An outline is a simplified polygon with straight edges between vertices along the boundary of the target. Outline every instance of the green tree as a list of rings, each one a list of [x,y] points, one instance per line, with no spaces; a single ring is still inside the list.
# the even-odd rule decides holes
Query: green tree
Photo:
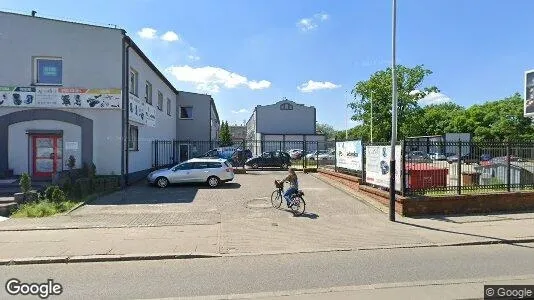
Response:
[[[358,125],[352,128],[351,128],[347,131],[347,135],[345,130],[338,131],[336,134],[337,139],[340,140],[345,140],[346,135],[347,136],[347,140],[362,140],[367,141],[369,136],[369,132],[368,128],[363,125]]]
[[[387,69],[375,72],[368,80],[357,82],[351,93],[354,95],[354,101],[348,105],[353,109],[354,115],[350,118],[355,121],[360,121],[364,123],[359,129],[366,129],[369,133],[365,135],[369,137],[371,118],[371,100],[372,98],[373,121],[373,141],[389,141],[391,136],[391,111],[392,89],[392,68]],[[421,88],[422,83],[426,77],[432,74],[432,71],[425,69],[422,64],[411,68],[400,65],[396,65],[397,79],[398,103],[398,138],[401,139],[407,136],[419,135],[425,130],[417,125],[421,112],[421,108],[418,102],[427,95],[432,92],[439,92],[438,88],[434,86]]]
[[[451,102],[446,103],[424,106],[418,114],[418,118],[414,122],[418,127],[424,130],[424,135],[443,135],[448,132],[455,132],[451,121],[465,113],[465,109],[461,106]]]
[[[335,138],[336,134],[336,130],[331,125],[324,123],[317,123],[316,128],[317,133],[324,134],[327,140],[331,140]]]
[[[464,113],[456,116],[452,119],[449,129],[452,132],[465,132],[474,134],[474,139],[478,141],[501,141],[510,140],[515,141],[534,140],[534,128],[530,119],[523,116],[523,100],[519,92],[513,95],[500,100],[487,102],[479,105],[474,105],[466,109]]]
[[[221,127],[219,135],[220,142],[220,146],[224,147],[232,145],[232,139],[228,123],[227,120],[225,123],[223,120]]]

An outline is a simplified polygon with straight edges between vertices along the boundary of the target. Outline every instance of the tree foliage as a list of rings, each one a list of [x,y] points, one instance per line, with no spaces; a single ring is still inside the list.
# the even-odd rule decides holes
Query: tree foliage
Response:
[[[221,125],[221,126],[219,134],[219,142],[221,147],[224,147],[232,145],[232,138],[229,127],[228,122],[223,121]]]
[[[371,102],[373,113],[373,141],[387,141],[391,138],[392,76],[392,67],[385,70],[377,71],[368,80],[357,82],[352,92],[355,101],[349,104],[354,113],[351,120],[363,122],[363,128],[367,128],[370,133],[371,117]],[[421,113],[418,101],[427,95],[432,92],[439,92],[438,88],[434,86],[421,88],[424,78],[433,73],[429,70],[420,65],[411,68],[399,65],[396,68],[398,100],[398,135],[399,139],[415,134],[419,129],[412,126],[417,120]]]
[[[336,130],[331,125],[324,123],[317,123],[316,128],[317,133],[326,135],[325,136],[326,140],[331,140],[335,138],[336,134]]]

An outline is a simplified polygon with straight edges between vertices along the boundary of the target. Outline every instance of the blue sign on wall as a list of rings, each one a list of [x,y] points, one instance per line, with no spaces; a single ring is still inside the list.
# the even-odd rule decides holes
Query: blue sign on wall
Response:
[[[37,69],[38,73],[37,79],[37,83],[46,84],[53,84],[62,85],[62,61],[53,59],[37,59]]]

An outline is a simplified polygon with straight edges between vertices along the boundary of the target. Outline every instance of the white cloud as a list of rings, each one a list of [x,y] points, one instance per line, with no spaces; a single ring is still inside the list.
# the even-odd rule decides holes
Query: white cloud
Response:
[[[180,39],[180,37],[175,32],[171,31],[167,31],[166,33],[161,36],[161,39],[168,42],[172,42],[179,41]]]
[[[259,81],[249,81],[249,83],[248,84],[250,89],[254,90],[258,90],[268,88],[271,86],[271,82],[270,82],[266,80],[263,80]]]
[[[331,82],[326,82],[328,81],[322,82],[318,82],[311,80],[307,81],[309,82],[304,83],[297,87],[297,89],[301,91],[301,92],[308,93],[312,92],[316,90],[331,89],[335,89],[340,87],[340,85],[337,85]]]
[[[330,17],[328,14],[324,13],[317,13],[311,18],[304,18],[300,19],[297,23],[297,27],[302,31],[306,32],[317,28],[318,26],[317,21],[322,22],[327,21]]]
[[[188,58],[189,59],[193,61],[197,61],[200,60],[200,57],[196,55],[189,55]]]
[[[438,92],[432,92],[418,101],[422,104],[420,105],[425,105],[440,104],[448,102],[452,102],[452,99],[446,95],[442,93]]]
[[[152,39],[156,38],[156,36],[157,30],[156,30],[152,28],[144,27],[146,28],[142,28],[138,33],[139,36],[144,39]]]
[[[166,69],[166,71],[174,76],[178,81],[191,83],[196,85],[197,90],[209,93],[215,93],[219,92],[221,87],[231,89],[241,87],[247,87],[254,90],[264,89],[270,87],[271,83],[265,80],[258,81],[248,80],[246,77],[236,73],[231,72],[221,68],[209,66],[196,68],[186,65],[184,66],[173,66]]]
[[[245,109],[241,109],[239,110],[232,110],[232,113],[237,114],[249,113],[249,110]]]

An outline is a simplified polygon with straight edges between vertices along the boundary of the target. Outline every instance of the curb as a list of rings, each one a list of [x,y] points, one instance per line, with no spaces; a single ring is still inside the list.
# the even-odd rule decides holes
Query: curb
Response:
[[[256,253],[215,254],[205,254],[201,253],[193,254],[170,254],[166,253],[144,254],[110,255],[63,256],[49,257],[18,258],[12,259],[0,259],[0,266],[20,265],[49,264],[87,263],[96,262],[138,261],[161,260],[196,259],[207,258],[229,258],[257,256],[288,255],[319,253],[342,252],[370,251],[383,250],[427,248],[474,246],[508,244],[517,244],[534,243],[534,238],[521,239],[476,241],[457,243],[418,244],[371,247],[351,248],[343,248],[316,250],[310,250],[289,252],[279,251]]]
[[[128,254],[126,255],[98,255],[76,256],[41,257],[8,259],[0,259],[0,265],[19,265],[42,264],[67,263],[76,263],[99,262],[128,261],[166,260],[179,259],[217,258],[224,255],[216,254]]]

